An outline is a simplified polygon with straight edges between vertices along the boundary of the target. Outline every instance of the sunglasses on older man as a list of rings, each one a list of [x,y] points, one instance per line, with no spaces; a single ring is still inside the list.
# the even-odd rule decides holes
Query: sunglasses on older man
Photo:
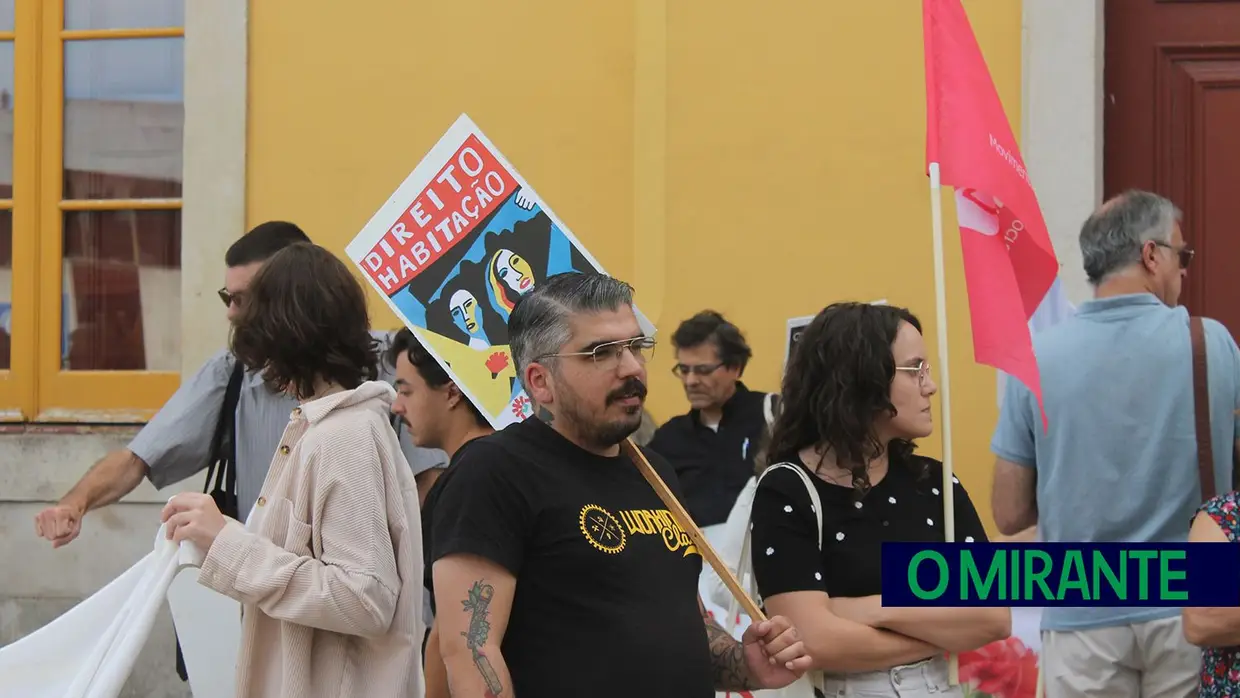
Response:
[[[1179,267],[1187,270],[1196,252],[1186,244],[1178,247],[1165,242],[1157,241],[1153,241],[1156,246],[1166,248],[1176,253],[1178,257]]]

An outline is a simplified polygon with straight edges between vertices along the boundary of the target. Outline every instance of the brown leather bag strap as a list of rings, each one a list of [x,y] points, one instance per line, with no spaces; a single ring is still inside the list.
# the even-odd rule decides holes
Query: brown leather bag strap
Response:
[[[1192,316],[1190,320],[1190,336],[1192,351],[1193,389],[1199,476],[1203,502],[1213,498],[1216,494],[1211,436],[1208,372],[1204,326],[1200,317]]]

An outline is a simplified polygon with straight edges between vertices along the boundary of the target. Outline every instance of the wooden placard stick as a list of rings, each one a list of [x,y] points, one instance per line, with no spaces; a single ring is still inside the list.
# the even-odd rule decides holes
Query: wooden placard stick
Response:
[[[636,466],[664,503],[675,520],[688,535],[702,556],[712,567],[754,623],[766,620],[766,616],[744,590],[734,573],[721,559],[685,509],[631,439],[626,439],[622,444],[622,449]]]

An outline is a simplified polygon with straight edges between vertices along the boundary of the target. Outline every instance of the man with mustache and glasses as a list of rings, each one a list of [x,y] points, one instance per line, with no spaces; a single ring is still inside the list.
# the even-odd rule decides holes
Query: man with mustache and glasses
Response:
[[[518,375],[536,407],[537,416],[475,441],[458,459],[432,513],[432,555],[439,644],[454,696],[594,697],[711,698],[715,692],[785,687],[799,677],[811,662],[797,633],[783,617],[752,625],[740,642],[706,618],[696,589],[703,560],[690,539],[619,445],[639,427],[646,390],[646,362],[655,340],[644,335],[633,308],[632,289],[623,282],[598,273],[569,273],[551,277],[517,302],[510,319],[509,336]],[[681,489],[672,468],[654,453],[645,452],[652,465],[678,497]]]

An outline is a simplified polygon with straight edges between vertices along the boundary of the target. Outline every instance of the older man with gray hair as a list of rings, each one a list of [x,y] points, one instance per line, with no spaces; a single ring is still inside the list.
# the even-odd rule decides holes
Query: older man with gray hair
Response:
[[[1086,274],[1096,293],[1081,305],[1075,316],[1034,337],[1049,430],[1043,430],[1036,400],[1025,386],[1009,380],[991,450],[997,455],[992,506],[999,531],[1010,536],[1036,523],[1044,541],[1183,543],[1202,496],[1198,467],[1189,313],[1176,305],[1193,252],[1184,241],[1178,209],[1165,198],[1145,191],[1128,191],[1104,203],[1084,224],[1079,236]],[[1195,695],[1202,654],[1183,638],[1179,608],[1049,608],[1044,612],[1042,665],[1047,696],[1184,697]],[[1214,478],[1220,492],[1230,489],[1231,460],[1237,432],[1235,410],[1240,407],[1240,351],[1225,326],[1205,318]]]

